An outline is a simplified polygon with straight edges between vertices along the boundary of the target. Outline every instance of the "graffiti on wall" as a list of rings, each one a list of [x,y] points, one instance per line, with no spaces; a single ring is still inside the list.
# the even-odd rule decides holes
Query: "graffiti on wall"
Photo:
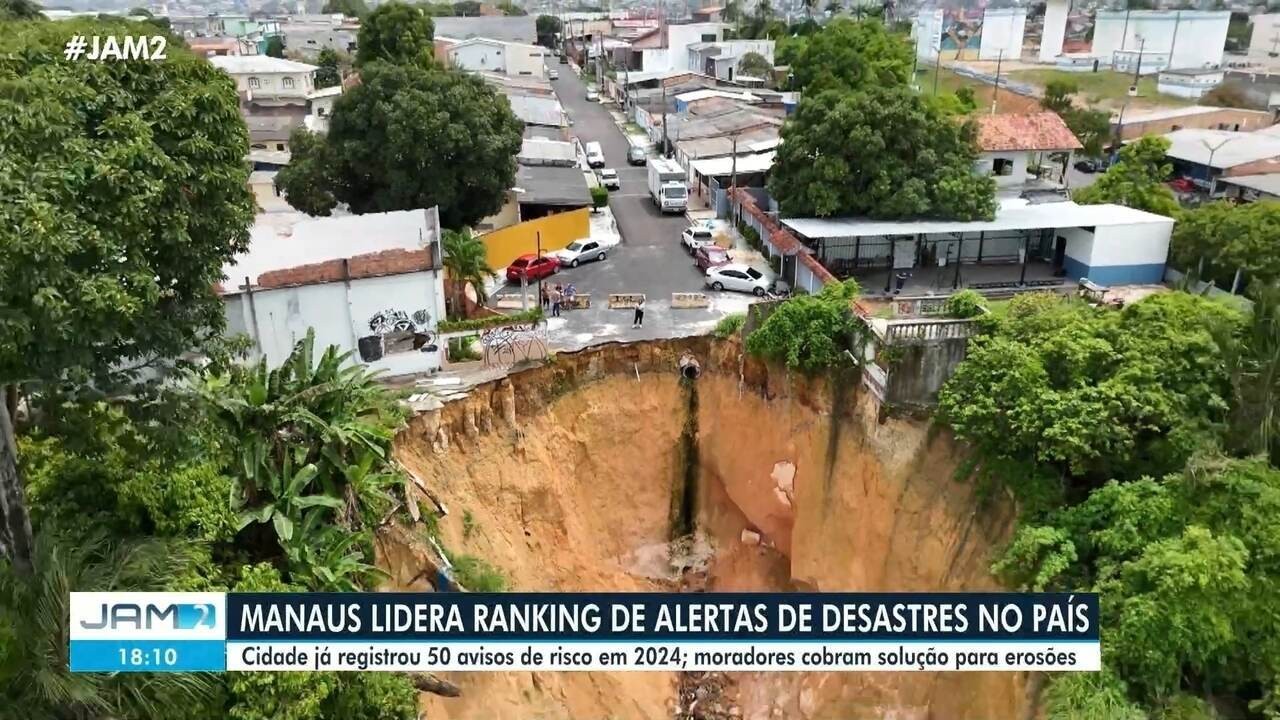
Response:
[[[547,323],[541,320],[531,324],[512,325],[494,328],[481,332],[479,340],[484,350],[485,366],[509,367],[519,361],[539,359],[547,356]]]
[[[365,362],[373,362],[381,359],[387,355],[409,352],[431,352],[436,350],[435,335],[428,327],[432,316],[424,309],[419,309],[411,314],[395,309],[386,309],[373,314],[366,323],[370,333],[358,338],[358,349],[361,359]]]

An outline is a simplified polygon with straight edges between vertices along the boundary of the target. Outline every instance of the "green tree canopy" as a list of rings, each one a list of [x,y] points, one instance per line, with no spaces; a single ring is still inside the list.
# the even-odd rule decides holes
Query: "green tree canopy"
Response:
[[[1040,294],[1015,297],[998,331],[970,341],[969,354],[939,394],[939,411],[961,437],[974,443],[989,454],[1054,466],[1068,475],[1098,482],[1117,476],[1160,475],[1177,470],[1202,444],[1211,443],[1226,426],[1232,394],[1231,378],[1223,362],[1225,340],[1239,332],[1244,318],[1225,305],[1185,293],[1161,293],[1120,310],[1096,310],[1083,303]]]
[[[265,53],[268,57],[284,58],[285,46],[284,39],[279,35],[268,38]]]
[[[248,140],[232,80],[203,60],[172,46],[167,61],[110,64],[62,61],[62,47],[72,34],[126,33],[130,25],[121,21],[110,26],[89,22],[11,24],[0,39],[0,116],[0,233],[0,384],[99,375],[153,358],[177,356],[223,326],[225,313],[213,287],[222,280],[222,266],[246,247],[254,204],[246,185]]]
[[[1075,191],[1072,198],[1083,204],[1115,203],[1154,213],[1177,218],[1180,213],[1180,207],[1170,188],[1164,184],[1173,169],[1166,161],[1166,154],[1170,146],[1168,139],[1157,136],[1147,136],[1129,144],[1120,151],[1118,160],[1090,186]]]
[[[882,218],[939,217],[968,220],[994,216],[994,180],[973,173],[976,151],[973,125],[955,121],[902,84],[895,87],[875,87],[853,94],[830,92],[804,98],[793,116],[783,127],[777,162],[769,181],[769,189],[786,215],[811,216],[867,215]]]
[[[1103,146],[1111,133],[1110,116],[1104,111],[1076,107],[1073,98],[1079,87],[1072,80],[1051,80],[1046,84],[1041,106],[1058,114],[1083,146],[1082,153],[1087,156],[1096,157],[1102,154]]]
[[[365,18],[370,12],[368,6],[364,0],[326,0],[321,12],[327,14],[333,14],[340,13],[346,17]]]
[[[865,327],[853,316],[851,304],[861,290],[855,280],[825,285],[819,294],[799,296],[787,300],[770,315],[761,326],[747,336],[745,348],[750,352],[784,364],[788,367],[807,373],[815,373],[848,363],[846,351],[852,349],[856,336]]]
[[[796,86],[810,92],[832,89],[855,90],[906,85],[912,68],[912,50],[901,37],[889,33],[879,21],[870,20],[860,22],[845,18],[839,18],[829,23],[820,31],[810,36],[799,52],[795,54],[790,63]]]
[[[339,57],[336,51],[330,48],[325,48],[320,51],[317,63],[317,69],[314,80],[317,89],[339,85],[341,81],[341,72],[339,68]]]
[[[536,31],[538,44],[548,48],[555,48],[556,37],[562,30],[562,24],[559,18],[553,15],[545,15],[539,15],[536,19]]]
[[[759,53],[753,52],[748,52],[743,55],[738,62],[737,73],[743,75],[762,78],[766,80],[770,80],[773,70],[773,64],[764,56]]]
[[[44,19],[41,5],[31,0],[0,0],[0,20],[40,20]]]
[[[357,39],[356,66],[363,66],[375,61],[429,65],[434,61],[434,24],[429,15],[420,7],[395,0],[379,5],[362,20]]]
[[[1210,203],[1184,212],[1175,227],[1173,237],[1173,257],[1182,269],[1195,270],[1202,260],[1206,262],[1205,275],[1228,285],[1237,269],[1244,270],[1252,281],[1268,285],[1280,281],[1280,212],[1280,201],[1260,201],[1239,205],[1223,202]]]
[[[322,138],[301,138],[292,146],[293,160],[276,178],[291,205],[312,214],[327,214],[337,202],[345,202],[356,214],[439,206],[442,224],[448,227],[470,226],[501,208],[504,194],[515,182],[515,156],[521,147],[523,127],[505,99],[474,75],[418,66],[375,63],[362,68],[362,82],[337,100],[328,134]]]

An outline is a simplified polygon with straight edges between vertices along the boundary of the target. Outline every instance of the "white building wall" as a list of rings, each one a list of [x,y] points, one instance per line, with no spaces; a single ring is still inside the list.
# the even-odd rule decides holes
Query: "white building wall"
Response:
[[[1280,14],[1271,13],[1251,16],[1251,20],[1253,25],[1248,55],[1256,59],[1275,57],[1280,57]]]
[[[1098,226],[1095,231],[1095,239],[1089,265],[1096,267],[1163,264],[1167,258],[1170,239],[1174,222],[1170,219],[1166,222],[1158,222],[1124,225]]]
[[[1142,51],[1149,54],[1167,54],[1169,58],[1165,67],[1176,69],[1187,69],[1218,66],[1222,63],[1230,15],[1230,11],[1099,11],[1096,16],[1092,54],[1109,62],[1117,50]]]
[[[1081,266],[1089,266],[1093,255],[1094,239],[1094,233],[1082,228],[1064,228],[1057,231],[1057,235],[1067,239],[1065,254],[1069,261],[1068,266],[1073,261]]]
[[[255,95],[278,97],[294,97],[304,100],[314,89],[312,72],[292,72],[290,73],[242,73],[232,74],[238,91]]]
[[[981,174],[993,177],[998,187],[1007,187],[1025,184],[1027,178],[1028,152],[989,152],[980,154],[975,165],[977,171]],[[1009,175],[994,175],[994,166],[997,159],[1012,161],[1013,165]]]
[[[1160,74],[1157,83],[1157,89],[1159,93],[1191,99],[1198,99],[1223,82],[1224,74],[1220,72],[1193,76]]]
[[[352,360],[391,376],[433,371],[441,366],[442,348],[424,352],[410,348],[411,340],[396,344],[383,342],[381,358],[364,361],[361,354],[361,339],[376,336],[385,330],[385,317],[403,317],[413,325],[412,332],[433,332],[444,315],[443,285],[437,272],[428,271],[389,276],[351,280],[349,284],[338,282],[254,291],[251,302],[246,293],[225,298],[229,330],[247,333],[255,340],[260,356],[265,356],[269,366],[278,366],[287,358],[297,342],[305,337],[309,329],[314,329],[317,350],[332,345],[352,354]]]
[[[915,38],[917,58],[931,62],[935,62],[939,54],[944,16],[944,10],[940,9],[934,10],[923,9],[918,13],[913,30]]]
[[[979,53],[979,60],[996,60],[1003,54],[1004,59],[1019,59],[1022,51],[1026,17],[1026,8],[986,9],[984,16]]]
[[[1048,0],[1045,11],[1041,45],[1039,53],[1039,61],[1047,63],[1054,62],[1056,57],[1062,54],[1067,19],[1069,11],[1069,0]]]
[[[668,67],[662,69],[673,71],[696,69],[690,68],[688,46],[694,44],[707,41],[713,41],[718,42],[724,39],[725,23],[691,23],[690,24],[668,25],[667,57]]]

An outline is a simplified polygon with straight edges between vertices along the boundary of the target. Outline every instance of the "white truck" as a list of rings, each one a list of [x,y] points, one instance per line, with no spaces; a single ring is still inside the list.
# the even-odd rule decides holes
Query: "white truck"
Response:
[[[664,213],[673,212],[682,213],[686,210],[688,194],[683,169],[672,159],[658,157],[650,160],[648,164],[648,185],[650,195],[658,209]]]

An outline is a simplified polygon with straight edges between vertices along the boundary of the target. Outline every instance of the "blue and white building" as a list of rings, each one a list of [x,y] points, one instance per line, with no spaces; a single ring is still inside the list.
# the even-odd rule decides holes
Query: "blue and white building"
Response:
[[[879,220],[868,218],[785,218],[780,220],[818,261],[838,278],[856,277],[868,293],[946,294],[964,287],[989,290],[1072,285],[1084,278],[1103,286],[1161,283],[1164,276],[1174,219],[1114,204],[1082,205],[1066,201],[1032,204],[1018,200],[1003,203],[994,219],[967,222],[944,220]]]

